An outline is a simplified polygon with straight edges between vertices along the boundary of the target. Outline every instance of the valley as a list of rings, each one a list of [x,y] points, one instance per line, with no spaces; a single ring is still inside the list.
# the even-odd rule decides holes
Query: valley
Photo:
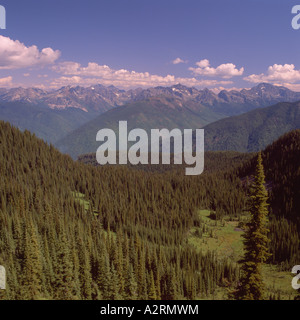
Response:
[[[256,161],[256,151],[261,149],[269,196],[269,250],[271,254],[262,271],[265,286],[265,299],[296,299],[297,294],[290,286],[290,268],[300,260],[299,181],[300,133],[299,128],[299,103],[280,103],[271,107],[260,108],[238,116],[217,120],[221,116],[206,106],[164,97],[152,97],[145,100],[114,108],[85,125],[89,135],[82,135],[82,128],[73,135],[73,144],[63,140],[73,158],[80,157],[76,162],[27,130],[21,131],[5,122],[0,122],[0,190],[0,262],[12,276],[8,280],[6,292],[0,292],[0,299],[51,299],[124,300],[225,299],[232,299],[239,282],[245,225],[249,218],[247,201]],[[93,131],[101,125],[114,127],[114,123],[120,116],[130,121],[130,126],[145,126],[149,129],[155,124],[174,126],[195,126],[200,123],[207,133],[206,139],[207,149],[218,150],[205,152],[205,169],[202,175],[185,177],[185,165],[115,165],[99,166],[90,144]],[[35,117],[49,119],[48,107],[28,104],[26,112],[41,110]],[[258,136],[251,146],[244,143],[254,132]],[[74,120],[84,110],[66,109],[71,124],[70,111],[75,111]],[[13,107],[23,111],[24,103],[13,102]],[[28,289],[20,291],[21,286]]]

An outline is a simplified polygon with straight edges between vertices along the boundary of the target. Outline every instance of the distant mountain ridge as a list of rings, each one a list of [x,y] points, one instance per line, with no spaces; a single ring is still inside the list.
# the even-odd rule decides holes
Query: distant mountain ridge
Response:
[[[0,119],[9,122],[14,126],[23,131],[26,129],[34,133],[40,138],[48,142],[53,143],[73,130],[74,130],[90,120],[92,118],[90,113],[87,113],[79,109],[71,108],[60,110],[57,109],[53,110],[41,105],[35,105],[24,102],[0,102]]]
[[[258,107],[265,107],[280,102],[294,102],[300,100],[300,92],[294,92],[284,87],[276,86],[266,83],[262,83],[250,89],[234,90],[222,90],[217,94],[208,89],[199,90],[193,87],[187,87],[179,84],[168,87],[156,87],[145,89],[138,88],[125,91],[112,86],[106,87],[100,84],[88,87],[74,86],[66,86],[56,90],[48,91],[36,88],[26,88],[0,89],[0,102],[23,102],[38,105],[45,105],[52,109],[60,109],[75,108],[80,109],[86,112],[97,113],[103,113],[117,106],[119,106],[137,101],[141,101],[151,97],[157,97],[161,96],[178,99],[184,102],[189,101],[211,107],[213,111],[229,116],[243,113]]]
[[[215,121],[224,117],[224,116],[213,111],[210,108],[194,102],[190,100],[184,101],[181,99],[162,96],[150,97],[140,101],[136,101],[114,109],[100,115],[72,132],[60,140],[55,144],[62,152],[70,154],[75,159],[82,154],[96,151],[100,144],[96,140],[97,132],[101,129],[108,128],[114,130],[118,139],[119,121],[127,121],[128,125],[128,131],[135,128],[140,128],[146,130],[149,134],[151,129],[161,129],[166,128],[170,130],[176,128],[183,129],[188,128],[195,129]]]
[[[69,154],[74,158],[82,154],[95,152],[100,144],[95,140],[98,130],[105,128],[113,129],[118,137],[118,120],[124,120],[128,121],[128,130],[135,128],[141,128],[146,130],[149,134],[151,129],[159,129],[166,128],[170,130],[174,128],[184,129],[185,128],[190,128],[194,129],[203,127],[205,134],[205,151],[226,151],[249,152],[256,152],[264,148],[282,135],[292,130],[300,128],[300,102],[290,103],[286,102],[267,107],[256,109],[241,115],[224,118],[213,121],[222,115],[212,112],[209,107],[182,103],[175,100],[167,99],[164,101],[160,98],[150,98],[141,102],[136,102],[107,112],[94,119],[71,133],[56,143],[56,145],[61,151]]]
[[[250,89],[236,90],[224,90],[216,94],[211,90],[191,88],[179,84],[168,87],[158,87],[145,89],[121,90],[113,86],[106,87],[100,84],[88,87],[72,86],[63,87],[57,90],[48,91],[36,88],[16,88],[10,89],[0,88],[0,120],[8,121],[22,130],[28,129],[44,140],[61,146],[62,139],[76,129],[76,136],[80,127],[102,115],[104,119],[98,119],[98,125],[93,128],[101,129],[101,125],[116,126],[118,121],[128,119],[132,126],[138,126],[142,128],[160,128],[164,126],[170,129],[177,128],[189,128],[193,129],[202,127],[220,119],[236,115],[281,102],[292,102],[300,100],[300,93],[285,88],[263,83]],[[94,150],[81,150],[86,153]],[[117,110],[123,105],[123,109]]]
[[[251,152],[256,152],[263,149],[282,135],[294,129],[300,129],[300,102],[290,103],[287,102],[283,103],[279,103],[275,105],[263,108],[259,108],[243,114],[219,120],[204,127],[205,133],[205,150],[210,151],[228,151]]]

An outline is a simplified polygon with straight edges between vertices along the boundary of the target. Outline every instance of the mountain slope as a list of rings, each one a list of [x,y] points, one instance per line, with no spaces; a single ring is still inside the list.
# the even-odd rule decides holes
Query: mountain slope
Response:
[[[153,292],[146,280],[155,277],[157,285],[158,299],[189,299],[208,295],[218,286],[226,284],[225,275],[232,283],[238,279],[237,267],[226,260],[219,260],[212,254],[203,254],[187,244],[185,240],[189,230],[202,224],[194,207],[207,201],[206,190],[213,184],[209,180],[202,183],[198,179],[187,182],[176,175],[172,176],[153,175],[143,172],[131,171],[125,167],[94,168],[72,161],[68,156],[60,154],[57,150],[27,132],[23,133],[0,120],[0,258],[0,264],[7,269],[7,289],[0,292],[1,299],[15,300],[52,299],[59,300],[148,299]],[[230,201],[229,209],[235,196],[241,194],[234,189],[229,193],[232,181],[227,184]],[[176,277],[177,294],[170,285]],[[209,283],[209,293],[207,289],[205,283]],[[207,272],[198,272],[203,269]]]
[[[277,215],[286,217],[292,220],[298,220],[300,228],[300,216],[299,212],[300,204],[300,129],[293,130],[285,134],[275,141],[262,151],[263,164],[265,169],[266,181],[272,194],[271,199],[272,212]],[[249,176],[255,172],[256,159],[254,158],[245,162],[238,171],[239,176],[243,178]]]
[[[48,299],[63,300],[78,300],[147,299],[153,295],[153,286],[159,300],[215,298],[220,288],[225,290],[223,299],[228,299],[228,290],[232,291],[238,282],[239,269],[230,259],[222,259],[215,254],[215,248],[209,246],[209,252],[205,252],[205,245],[219,238],[222,247],[230,237],[230,241],[242,232],[234,228],[237,223],[236,218],[243,214],[245,195],[237,171],[233,171],[229,161],[233,154],[225,152],[210,158],[211,174],[185,178],[175,173],[156,174],[132,170],[124,166],[109,166],[95,168],[73,161],[28,132],[23,133],[0,120],[0,264],[7,269],[7,289],[0,292],[1,299],[16,300]],[[271,158],[264,162],[265,169],[286,180],[286,173],[290,179],[294,170],[298,168],[300,131],[292,134],[292,139],[284,137],[269,150]],[[271,228],[272,245],[277,244],[287,250],[287,262],[295,262],[290,258],[299,258],[299,237],[290,224],[278,229],[273,222]],[[213,215],[200,215],[198,208],[209,208],[216,217],[232,217],[229,221],[212,221]],[[282,188],[282,196],[287,204],[292,196]],[[231,257],[235,254],[236,247],[230,245],[227,255]],[[274,272],[275,266],[270,266],[269,276],[275,278],[279,273]],[[299,197],[299,188],[295,185],[295,195]],[[231,167],[229,173],[222,172],[227,166]],[[251,165],[244,169],[251,174]],[[289,255],[297,246],[293,256]],[[239,171],[242,178],[246,174]],[[290,289],[290,277],[287,283]],[[274,283],[269,290],[274,290]],[[188,241],[193,237],[193,243]]]
[[[110,110],[126,104],[145,103],[145,108],[137,107],[135,112],[139,118],[134,122],[143,127],[153,128],[155,122],[177,127],[183,126],[193,128],[198,127],[228,116],[238,115],[253,109],[267,106],[280,102],[292,102],[300,100],[300,93],[294,92],[286,88],[263,83],[250,89],[236,90],[224,90],[217,94],[208,89],[200,90],[179,84],[168,87],[158,87],[142,89],[121,90],[113,86],[106,87],[100,84],[88,87],[72,86],[67,86],[56,90],[48,91],[35,88],[26,88],[0,89],[0,119],[8,121],[18,126],[22,129],[27,129],[34,132],[37,136],[52,142],[59,140],[88,121]],[[190,115],[174,112],[174,116],[162,110],[160,116],[156,115],[157,121],[152,121],[153,114],[149,114],[149,110],[145,110],[148,100],[162,100],[162,103],[175,110],[179,109],[183,106],[190,111]],[[191,117],[192,112],[199,113],[201,109],[201,117],[198,126],[196,122],[199,116]],[[28,108],[19,110],[22,104]],[[177,120],[182,116],[182,121]],[[81,150],[84,152],[93,150]],[[7,107],[10,103],[9,111]],[[160,112],[157,110],[152,113]]]
[[[251,111],[242,115],[231,117],[217,121],[204,127],[205,131],[205,146],[206,150],[215,150],[213,151],[229,150],[243,152],[254,152],[264,148],[285,133],[294,129],[300,128],[300,102],[294,103],[280,103],[276,105]]]
[[[269,192],[269,200],[271,220],[269,228],[270,230],[270,250],[272,254],[271,259],[272,263],[281,264],[281,267],[290,270],[293,266],[297,264],[300,258],[300,248],[299,244],[300,232],[300,215],[299,213],[300,203],[300,131],[299,129],[287,133],[271,144],[262,152],[262,156],[266,179],[266,185]],[[241,165],[237,172],[238,175],[242,180],[245,186],[249,184],[255,171],[256,161],[256,157]]]
[[[65,110],[52,110],[46,107],[22,102],[0,103],[0,119],[8,122],[22,130],[26,129],[30,131],[46,141],[53,143],[57,140],[91,119],[90,114],[78,109],[72,108]]]
[[[161,97],[152,97],[145,100],[132,103],[109,111],[92,120],[69,134],[64,138],[57,142],[56,145],[62,152],[70,154],[75,159],[78,155],[96,151],[100,144],[96,140],[96,134],[100,129],[109,128],[114,130],[117,136],[118,132],[119,121],[128,120],[128,130],[136,128],[140,128],[150,132],[151,129],[159,129],[166,128],[170,130],[176,128],[182,129],[189,128],[193,129],[202,127],[206,124],[221,118],[223,116],[212,111],[208,108],[197,103],[192,103],[191,101],[183,102],[179,99],[169,98]]]
[[[273,105],[280,102],[294,102],[300,100],[300,93],[291,91],[287,88],[280,86],[276,86],[266,83],[262,83],[250,89],[244,89],[240,91],[233,90],[229,91],[225,90],[221,91],[218,95],[219,100],[212,104],[211,105],[213,109],[218,112],[221,112],[227,115],[236,115],[244,113],[254,109],[268,106]]]

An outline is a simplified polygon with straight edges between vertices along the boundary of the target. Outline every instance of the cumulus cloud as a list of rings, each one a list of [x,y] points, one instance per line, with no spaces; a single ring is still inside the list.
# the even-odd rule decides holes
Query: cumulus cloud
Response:
[[[209,60],[208,59],[204,59],[198,62],[196,62],[196,65],[200,68],[206,68],[210,66]]]
[[[282,65],[278,64],[274,64],[273,66],[269,66],[267,71],[266,74],[262,73],[263,74],[253,74],[249,76],[244,78],[244,80],[254,83],[266,82],[270,82],[283,85],[285,84],[294,83],[300,81],[300,70],[296,70],[294,65],[292,64],[286,64]]]
[[[234,64],[230,63],[222,64],[215,68],[211,67],[210,68],[210,63],[208,59],[204,59],[196,63],[196,67],[190,67],[189,70],[193,72],[196,75],[214,77],[220,77],[226,79],[233,78],[231,77],[243,75],[244,71],[243,67],[239,69]]]
[[[287,88],[293,91],[300,92],[300,84],[298,83],[299,84],[295,83],[294,84],[290,83],[272,83],[276,86],[282,86]]]
[[[161,76],[159,75],[154,75],[147,72],[141,72],[129,71],[125,69],[115,70],[106,65],[100,65],[96,63],[89,63],[85,68],[78,63],[69,61],[61,63],[52,67],[52,70],[63,75],[63,76],[53,81],[51,85],[55,87],[74,84],[81,85],[92,85],[100,82],[105,85],[113,85],[124,88],[139,87],[162,86],[168,86],[179,83],[189,86],[212,86],[217,84],[224,85],[232,82],[227,81],[207,80],[198,80],[194,78],[179,78],[172,75]]]
[[[0,36],[0,69],[14,69],[30,67],[37,66],[43,66],[54,63],[58,59],[60,55],[60,50],[54,50],[51,48],[45,48],[40,51],[35,45],[28,47],[24,44],[17,40],[13,40],[7,37]]]
[[[10,87],[12,84],[12,78],[10,75],[9,77],[1,78],[0,79],[0,87]]]
[[[187,61],[183,60],[182,59],[178,57],[178,58],[175,59],[171,62],[176,65],[177,64],[183,63],[187,63]]]

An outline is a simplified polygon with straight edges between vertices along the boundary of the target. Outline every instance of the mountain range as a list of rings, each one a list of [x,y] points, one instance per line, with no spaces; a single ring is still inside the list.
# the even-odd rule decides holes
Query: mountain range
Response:
[[[60,109],[75,108],[80,109],[86,112],[97,113],[102,113],[118,106],[137,101],[141,101],[151,97],[156,97],[161,96],[178,99],[184,102],[189,101],[211,107],[214,111],[227,115],[239,114],[250,110],[254,108],[268,106],[280,102],[292,102],[300,100],[300,93],[292,91],[284,87],[276,86],[266,83],[262,83],[250,89],[234,90],[222,90],[217,94],[208,89],[199,90],[178,84],[170,87],[156,87],[145,89],[138,88],[133,90],[121,90],[113,86],[106,87],[100,84],[88,87],[72,86],[66,86],[56,90],[48,91],[36,88],[24,88],[0,89],[0,102],[23,102],[35,105],[45,105],[52,109]]]
[[[28,129],[41,138],[56,145],[62,150],[76,156],[81,153],[94,151],[96,132],[102,128],[107,127],[115,128],[120,120],[128,120],[130,127],[138,127],[146,129],[155,128],[190,128],[194,129],[203,127],[220,119],[242,114],[251,110],[268,106],[281,102],[292,102],[300,100],[300,93],[292,91],[284,87],[274,86],[265,82],[250,89],[236,90],[223,90],[216,94],[213,90],[190,88],[179,84],[168,87],[157,87],[145,89],[121,90],[113,86],[106,87],[100,84],[88,87],[68,86],[55,90],[48,91],[36,88],[24,88],[0,89],[0,119],[7,121],[22,130]],[[83,144],[79,148],[78,143]],[[73,147],[76,142],[77,148]]]

